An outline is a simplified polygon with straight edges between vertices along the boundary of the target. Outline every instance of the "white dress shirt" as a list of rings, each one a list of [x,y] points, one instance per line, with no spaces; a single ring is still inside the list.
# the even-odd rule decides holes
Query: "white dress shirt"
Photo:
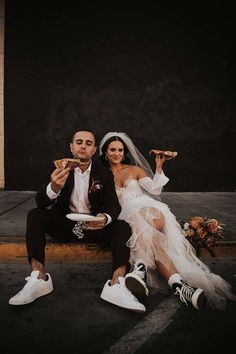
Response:
[[[88,195],[89,181],[91,169],[91,165],[92,163],[91,162],[89,166],[83,173],[82,171],[79,167],[75,168],[74,173],[74,187],[71,195],[69,207],[71,212],[74,213],[91,214],[91,206],[89,202]],[[60,192],[59,193],[55,193],[52,189],[51,187],[51,183],[49,183],[46,190],[47,195],[51,201],[55,199],[59,196]],[[110,215],[106,214],[107,218],[107,222],[106,224],[110,223],[112,220]]]
[[[89,202],[88,197],[89,179],[91,170],[91,163],[87,169],[83,173],[79,167],[77,167],[74,171],[74,187],[71,195],[70,204],[70,208],[71,212],[78,213],[91,214],[91,207]]]

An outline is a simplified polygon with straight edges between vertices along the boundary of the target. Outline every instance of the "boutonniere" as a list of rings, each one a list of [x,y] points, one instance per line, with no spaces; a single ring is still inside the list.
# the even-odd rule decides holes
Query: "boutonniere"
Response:
[[[89,188],[89,193],[96,192],[94,191],[101,190],[103,187],[99,180],[96,180],[92,179],[92,183],[90,189]]]

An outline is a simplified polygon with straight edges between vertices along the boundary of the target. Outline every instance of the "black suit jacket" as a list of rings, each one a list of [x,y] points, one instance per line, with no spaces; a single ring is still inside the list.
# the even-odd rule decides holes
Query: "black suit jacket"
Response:
[[[112,172],[105,167],[98,160],[93,159],[91,168],[88,192],[88,198],[91,205],[91,211],[92,215],[96,215],[98,213],[105,213],[111,216],[112,220],[115,220],[118,216],[121,210],[121,208],[116,193],[114,184],[114,180]],[[74,185],[74,171],[71,171],[63,189],[61,191],[59,195],[56,200],[52,201],[49,199],[46,193],[46,189],[49,181],[43,185],[41,189],[37,192],[36,197],[36,203],[39,208],[46,208],[50,206],[57,214],[61,215],[65,215],[70,212],[69,206],[70,200]]]

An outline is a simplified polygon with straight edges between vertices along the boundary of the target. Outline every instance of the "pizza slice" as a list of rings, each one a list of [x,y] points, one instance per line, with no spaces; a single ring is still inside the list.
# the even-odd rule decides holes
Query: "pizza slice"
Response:
[[[148,152],[151,154],[156,154],[154,155],[163,154],[166,158],[168,160],[174,158],[179,154],[175,151],[174,152],[170,151],[158,150],[152,149]]]
[[[80,164],[80,160],[79,159],[65,158],[61,158],[63,159],[54,160],[54,164],[56,167],[57,168],[68,168],[68,166],[70,170],[72,170],[76,168],[77,166],[78,168]]]

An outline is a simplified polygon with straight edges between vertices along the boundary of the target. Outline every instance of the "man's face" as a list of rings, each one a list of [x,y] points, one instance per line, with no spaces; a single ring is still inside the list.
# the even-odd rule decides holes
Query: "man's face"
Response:
[[[91,132],[83,131],[79,131],[75,133],[72,144],[71,142],[70,145],[70,149],[74,157],[74,158],[78,158],[83,162],[89,162],[91,158],[94,154],[95,153],[97,148],[95,145],[95,140],[94,136]]]

